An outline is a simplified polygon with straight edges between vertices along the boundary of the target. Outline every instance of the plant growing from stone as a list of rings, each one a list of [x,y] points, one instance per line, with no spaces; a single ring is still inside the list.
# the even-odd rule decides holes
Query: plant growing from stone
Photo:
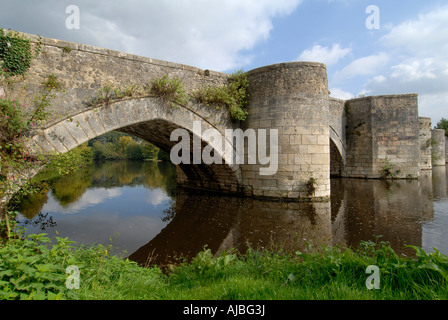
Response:
[[[210,86],[199,89],[190,94],[185,90],[183,82],[177,78],[171,78],[167,75],[153,80],[150,84],[145,86],[134,84],[127,85],[123,88],[108,84],[101,88],[98,92],[96,97],[88,102],[89,106],[94,106],[104,103],[106,104],[126,98],[135,98],[153,96],[159,97],[163,102],[168,104],[173,107],[186,106],[191,98],[199,103],[215,107],[218,109],[224,108],[228,109],[232,118],[238,120],[245,120],[248,114],[247,110],[248,102],[248,88],[249,84],[246,73],[242,71],[238,71],[230,76],[227,84],[218,87]]]
[[[381,170],[382,178],[387,179],[394,179],[399,175],[401,171],[399,169],[394,171],[395,167],[390,161],[387,157]]]
[[[198,90],[193,93],[193,96],[197,102],[210,106],[214,106],[217,108],[227,107],[232,117],[237,120],[245,120],[247,116],[248,94],[248,89],[249,83],[247,78],[247,74],[242,71],[238,71],[230,76],[226,85],[218,87],[209,86]]]
[[[310,178],[306,183],[305,185],[308,196],[310,196],[314,195],[316,188],[316,180],[314,178]]]
[[[149,88],[149,93],[157,96],[163,101],[170,104],[173,107],[177,107],[180,105],[185,106],[188,102],[188,96],[184,88],[183,84],[181,80],[177,78],[171,79],[166,75],[160,78],[153,80]]]
[[[112,84],[107,84],[98,90],[96,97],[90,100],[87,104],[91,106],[95,106],[101,104],[107,104],[124,99],[129,98],[134,98],[141,97],[145,96],[145,93],[139,85],[135,84],[128,84],[123,87],[117,87]]]

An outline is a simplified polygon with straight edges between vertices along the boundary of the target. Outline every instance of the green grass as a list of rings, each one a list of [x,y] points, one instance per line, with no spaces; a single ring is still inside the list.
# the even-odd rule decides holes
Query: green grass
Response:
[[[58,244],[50,244],[45,235],[34,236],[23,239],[16,239],[0,246],[0,296],[4,299],[16,299],[137,300],[141,299],[164,300],[338,300],[382,299],[431,300],[448,298],[448,258],[438,252],[427,253],[420,248],[414,247],[416,256],[412,258],[398,255],[386,243],[363,242],[359,249],[323,248],[318,251],[289,253],[279,250],[249,251],[242,255],[235,252],[228,252],[216,257],[206,248],[191,261],[178,264],[165,273],[157,267],[143,268],[126,259],[110,255],[110,249],[101,245],[75,247],[66,239],[59,239]],[[65,269],[68,265],[77,265],[80,270],[80,288],[70,290],[65,287]],[[365,269],[370,265],[377,265],[380,271],[380,289],[367,290],[365,282],[368,276]]]

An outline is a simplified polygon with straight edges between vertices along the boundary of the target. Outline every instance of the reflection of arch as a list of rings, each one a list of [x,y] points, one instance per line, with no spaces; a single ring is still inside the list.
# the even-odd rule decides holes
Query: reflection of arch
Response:
[[[116,130],[131,134],[153,143],[161,149],[169,153],[171,149],[179,141],[170,141],[170,136],[172,131],[179,128],[185,129],[190,133],[191,141],[193,136],[193,124],[196,120],[201,122],[203,130],[212,128],[216,129],[224,135],[222,127],[227,124],[218,118],[217,125],[212,122],[209,109],[204,111],[204,116],[201,115],[200,107],[194,105],[190,108],[182,107],[174,108],[158,99],[149,97],[136,99],[119,101],[108,105],[103,105],[96,108],[87,110],[56,123],[35,133],[31,138],[31,148],[37,153],[46,153],[54,151],[65,153],[87,141],[108,132]],[[239,192],[241,187],[241,175],[239,167],[225,164],[225,156],[220,154],[224,164],[214,164],[180,165],[180,182],[187,186],[210,189],[223,192]],[[201,136],[203,147],[210,143]]]
[[[179,190],[176,199],[176,206],[170,210],[169,214],[174,217],[166,227],[156,236],[130,255],[129,259],[142,265],[157,264],[162,267],[175,262],[177,256],[190,260],[206,247],[215,255],[219,255],[223,251],[236,249],[243,254],[249,248],[255,249],[268,248],[272,246],[280,246],[284,251],[291,252],[301,251],[311,243],[317,247],[330,244],[332,237],[330,202],[320,202],[316,203],[306,202],[291,203],[274,201],[258,200],[253,198],[229,197],[206,193],[200,195],[183,190]]]

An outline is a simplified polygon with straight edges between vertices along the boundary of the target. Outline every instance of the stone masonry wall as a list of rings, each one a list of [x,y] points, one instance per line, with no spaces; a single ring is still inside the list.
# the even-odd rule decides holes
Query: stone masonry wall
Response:
[[[410,94],[407,95],[375,96],[347,101],[347,148],[350,152],[347,156],[347,175],[352,176],[357,176],[371,178],[379,178],[384,174],[384,170],[387,166],[395,178],[417,178],[420,172],[419,161],[420,157],[419,140],[419,127],[417,95]]]
[[[432,162],[433,166],[445,166],[446,161],[445,142],[445,131],[442,129],[435,129],[433,130],[432,131]]]
[[[107,85],[118,87],[135,84],[140,85],[149,85],[152,80],[167,75],[171,78],[178,77],[184,84],[186,89],[190,91],[206,85],[219,85],[224,83],[228,77],[227,74],[206,70],[180,64],[153,59],[97,47],[47,38],[42,38],[42,53],[33,61],[24,81],[20,78],[12,81],[6,89],[10,97],[18,98],[28,106],[32,105],[32,97],[39,91],[41,82],[45,80],[49,74],[54,74],[62,84],[64,91],[59,93],[49,109],[52,115],[47,124],[72,116],[89,108],[87,102],[97,96],[98,90]],[[34,35],[24,34],[35,43],[39,38]]]
[[[420,151],[420,168],[424,170],[432,169],[432,149],[431,126],[431,118],[420,117],[419,119],[420,133],[419,137]]]
[[[381,173],[388,160],[393,167],[394,175],[400,178],[418,178],[420,174],[419,158],[420,154],[419,139],[418,98],[416,94],[410,94],[408,95],[376,96],[372,98],[374,108],[372,112],[372,117],[374,132],[374,159],[378,159],[374,162],[374,170]]]
[[[253,190],[253,195],[264,196],[271,196],[295,199],[309,198],[316,199],[328,198],[330,194],[330,174],[329,170],[330,160],[328,112],[329,108],[328,86],[325,65],[317,63],[296,62],[274,65],[260,68],[248,72],[250,87],[249,119],[243,123],[244,128],[263,129],[278,129],[279,155],[278,171],[271,175],[262,176],[258,174],[261,164],[242,166],[244,184]]]
[[[365,98],[346,101],[346,123],[347,121],[346,134],[347,151],[346,160],[346,167],[343,176],[350,177],[369,177],[373,175],[373,150],[372,141],[373,137],[371,115],[371,108],[370,99]]]
[[[345,101],[343,100],[332,98],[330,97],[329,117],[330,135],[330,153],[331,157],[330,166],[330,171],[332,176],[342,176],[343,171],[345,170],[346,150],[346,124],[345,105]]]
[[[448,163],[448,140],[446,137],[445,145],[446,163]]]

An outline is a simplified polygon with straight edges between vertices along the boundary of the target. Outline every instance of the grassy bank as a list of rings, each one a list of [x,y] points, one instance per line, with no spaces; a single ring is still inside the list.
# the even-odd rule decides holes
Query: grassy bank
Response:
[[[190,262],[181,264],[164,273],[157,267],[143,268],[132,262],[109,254],[109,248],[100,245],[74,248],[68,239],[59,239],[59,244],[51,245],[45,235],[33,235],[24,239],[11,240],[0,247],[0,299],[98,299],[103,300],[122,299],[126,300],[147,299],[177,300],[182,299],[238,300],[303,299],[422,299],[431,300],[448,298],[448,258],[437,252],[427,253],[415,246],[416,257],[410,258],[397,255],[386,243],[364,242],[359,249],[326,248],[313,252],[284,253],[280,250],[250,251],[243,255],[226,253],[214,258],[209,250],[205,250]],[[366,267],[375,264],[380,270],[380,289],[366,289]],[[72,274],[66,274],[66,268],[70,265],[77,265],[80,273],[80,289],[66,289],[66,281]]]

